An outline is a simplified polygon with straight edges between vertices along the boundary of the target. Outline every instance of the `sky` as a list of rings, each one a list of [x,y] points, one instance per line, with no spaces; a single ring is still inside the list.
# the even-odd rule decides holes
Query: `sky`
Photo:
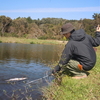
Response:
[[[100,0],[0,0],[0,16],[4,15],[4,16],[12,18],[10,19],[15,19],[19,17],[31,17],[32,19],[36,19],[49,18],[47,17],[52,18],[61,18],[69,20],[78,20],[86,18],[87,19],[93,19],[92,15],[94,15],[94,13],[100,13]]]

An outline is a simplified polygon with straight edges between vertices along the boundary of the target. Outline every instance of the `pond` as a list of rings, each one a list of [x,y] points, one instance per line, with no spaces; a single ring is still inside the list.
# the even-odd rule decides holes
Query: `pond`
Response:
[[[26,84],[40,78],[44,77],[46,74],[46,72],[49,72],[51,68],[49,67],[54,65],[52,64],[60,60],[59,59],[59,58],[62,51],[63,46],[59,45],[50,45],[32,44],[25,44],[7,43],[0,43],[0,100],[11,100],[11,98],[15,98],[18,100],[22,99],[26,100],[26,97],[30,97],[35,98],[32,100],[41,100],[41,95],[40,88],[44,86],[47,86],[47,84],[46,80],[39,81],[33,84],[27,86]],[[26,78],[25,80],[15,81],[6,81],[10,79],[14,79],[16,78]],[[52,77],[47,79],[49,81],[51,81],[53,79]]]

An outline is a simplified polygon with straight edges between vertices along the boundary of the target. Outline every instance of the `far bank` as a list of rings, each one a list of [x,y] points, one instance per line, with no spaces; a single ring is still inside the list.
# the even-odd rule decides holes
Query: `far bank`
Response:
[[[53,40],[48,40],[34,39],[29,39],[23,38],[9,37],[0,37],[0,43],[17,43],[30,44],[66,44],[67,42],[67,41]]]

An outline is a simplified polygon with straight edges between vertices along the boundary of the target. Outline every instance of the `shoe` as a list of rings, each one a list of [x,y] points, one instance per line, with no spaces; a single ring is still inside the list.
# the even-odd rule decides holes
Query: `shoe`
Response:
[[[84,76],[79,76],[71,77],[74,79],[82,79],[87,77],[87,75],[82,75]]]

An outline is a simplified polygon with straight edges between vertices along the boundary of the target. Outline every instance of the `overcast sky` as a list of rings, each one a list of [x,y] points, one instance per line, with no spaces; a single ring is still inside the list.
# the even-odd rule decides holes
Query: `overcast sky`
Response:
[[[3,15],[4,15],[13,19],[14,19],[18,17],[29,17],[29,15],[32,19],[36,19],[40,18],[39,19],[51,17],[49,18],[61,18],[71,20],[71,19],[75,20],[74,19],[78,20],[82,18],[82,19],[86,18],[88,19],[92,19],[92,15],[95,13],[100,13],[100,0],[0,0],[0,16]]]

